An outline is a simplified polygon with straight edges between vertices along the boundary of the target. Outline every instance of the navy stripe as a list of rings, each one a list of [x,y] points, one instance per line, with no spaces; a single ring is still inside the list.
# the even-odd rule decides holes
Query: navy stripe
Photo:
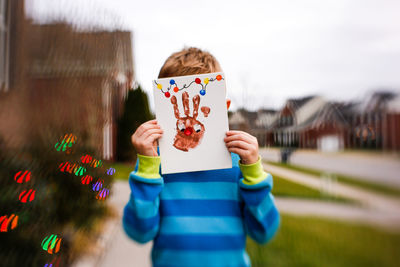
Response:
[[[158,212],[156,216],[154,216],[149,218],[143,219],[136,217],[134,212],[131,208],[129,203],[125,206],[123,214],[125,222],[131,227],[138,231],[147,231],[151,230],[159,224],[160,216]]]
[[[188,172],[184,173],[166,174],[163,175],[164,183],[183,182],[191,182],[195,183],[208,182],[225,182],[238,183],[240,176],[240,171],[239,167],[234,167],[230,169],[211,170],[207,171]]]
[[[246,218],[247,224],[250,229],[253,229],[258,232],[266,233],[268,228],[279,215],[278,210],[274,207],[272,207],[265,217],[261,220],[259,221],[252,215],[248,209],[245,209],[244,212]]]
[[[276,207],[275,206],[271,208],[271,209],[266,216],[266,222],[268,227],[273,224],[275,220],[279,217],[279,213]]]
[[[241,208],[240,202],[232,200],[204,200],[182,199],[176,200],[160,200],[160,212],[162,216],[231,216],[242,217]]]
[[[255,189],[245,189],[241,187],[240,186],[240,191],[243,198],[247,205],[251,206],[255,206],[260,204],[265,198],[269,193],[271,189],[270,187],[259,188]]]
[[[189,250],[224,250],[245,249],[245,242],[246,238],[245,235],[174,235],[160,234],[154,241],[154,249],[166,249]]]
[[[264,225],[257,220],[246,207],[244,210],[244,214],[246,219],[246,223],[249,228],[250,229],[254,229],[255,231],[264,233],[265,231]]]
[[[134,197],[135,198],[150,201],[154,201],[154,199],[158,196],[161,191],[163,187],[163,185],[162,184],[158,184],[144,183],[139,181],[135,181],[133,177],[136,174],[131,173],[131,175],[129,181],[131,190]]]

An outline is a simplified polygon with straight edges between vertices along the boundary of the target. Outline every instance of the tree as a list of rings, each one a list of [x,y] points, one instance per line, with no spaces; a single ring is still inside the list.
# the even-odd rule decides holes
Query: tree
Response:
[[[124,110],[122,115],[118,121],[117,148],[117,160],[122,161],[128,161],[136,159],[136,153],[131,142],[131,136],[141,124],[145,122],[154,118],[150,111],[149,107],[148,98],[147,94],[138,85],[138,89],[130,90],[124,104]]]

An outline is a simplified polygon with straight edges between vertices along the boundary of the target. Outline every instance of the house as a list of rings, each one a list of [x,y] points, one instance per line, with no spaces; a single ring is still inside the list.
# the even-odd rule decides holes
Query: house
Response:
[[[288,100],[280,111],[266,110],[260,110],[256,112],[251,112],[241,109],[231,115],[229,122],[232,129],[239,129],[247,131],[257,137],[260,146],[276,146],[319,149],[325,151],[336,151],[346,148],[366,148],[392,150],[400,150],[400,95],[389,91],[379,91],[370,95],[360,102],[348,102],[344,103],[328,101],[319,96],[309,96],[301,98]]]
[[[398,95],[389,100],[387,104],[387,108],[385,114],[385,123],[382,128],[383,134],[383,139],[386,140],[382,147],[385,149],[390,149],[400,151],[400,93]]]
[[[92,31],[78,30],[63,22],[48,24],[35,24],[24,16],[24,1],[0,0],[7,5],[7,18],[14,20],[12,27],[18,27],[18,36],[7,30],[11,44],[9,58],[16,58],[16,64],[10,66],[9,82],[4,84],[2,91],[7,101],[1,101],[0,113],[11,110],[12,117],[5,118],[7,127],[0,126],[0,133],[7,139],[18,139],[15,143],[22,145],[28,143],[32,135],[43,135],[46,128],[61,131],[70,132],[83,137],[85,144],[95,148],[96,152],[105,159],[113,159],[115,155],[116,141],[116,121],[122,111],[123,102],[134,81],[132,42],[131,32],[125,31],[104,31],[100,30]]]
[[[232,130],[240,130],[248,132],[255,136],[258,140],[259,146],[268,146],[273,144],[273,135],[267,131],[274,123],[278,119],[278,115],[277,111],[270,109],[261,109],[256,112],[249,111],[241,109],[231,114],[229,118],[229,128]]]
[[[364,100],[358,104],[353,112],[352,123],[352,127],[355,132],[352,139],[353,142],[352,147],[359,148],[382,149],[387,150],[399,150],[400,141],[398,129],[399,125],[398,119],[400,115],[398,99],[399,95],[389,90],[381,90],[381,91],[370,93]]]

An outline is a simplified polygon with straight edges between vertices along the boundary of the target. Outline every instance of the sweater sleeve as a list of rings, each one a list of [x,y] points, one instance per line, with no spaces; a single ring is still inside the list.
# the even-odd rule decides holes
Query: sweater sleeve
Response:
[[[276,233],[280,224],[280,215],[275,205],[273,196],[271,192],[273,185],[273,180],[271,174],[264,172],[261,162],[261,157],[255,164],[245,165],[239,162],[239,166],[243,177],[239,180],[240,192],[245,204],[244,207],[244,215],[246,231],[254,240],[260,243],[267,243]]]
[[[130,172],[129,183],[131,191],[130,198],[124,209],[122,222],[124,230],[129,237],[140,243],[145,243],[154,239],[158,232],[160,219],[159,208],[160,199],[159,196],[163,186],[163,179],[160,175],[159,171],[160,165],[160,157],[151,157],[139,155],[134,172]]]

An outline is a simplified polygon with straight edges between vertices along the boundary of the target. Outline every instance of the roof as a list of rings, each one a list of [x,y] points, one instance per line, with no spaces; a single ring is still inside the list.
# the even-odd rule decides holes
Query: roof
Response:
[[[248,127],[252,129],[257,128],[262,128],[262,124],[261,126],[260,123],[259,119],[268,114],[272,114],[276,113],[276,111],[270,110],[260,110],[255,112],[253,111],[249,111],[245,109],[242,108],[233,113],[229,119],[229,123],[232,124],[244,124],[248,126]]]
[[[387,108],[389,112],[400,113],[400,94],[398,95],[394,98],[389,101],[388,100]]]
[[[293,99],[288,99],[286,105],[290,105],[290,108],[294,111],[295,111],[300,108],[306,103],[310,100],[314,98],[316,96],[307,96],[305,97]]]

